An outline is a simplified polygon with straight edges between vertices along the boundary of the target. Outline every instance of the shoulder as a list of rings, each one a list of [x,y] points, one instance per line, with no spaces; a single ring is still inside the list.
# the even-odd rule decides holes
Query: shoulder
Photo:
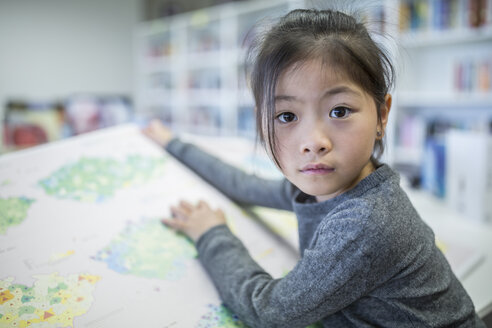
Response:
[[[387,165],[383,165],[370,175],[360,182],[361,183],[352,190],[343,195],[337,205],[329,215],[338,218],[356,218],[356,220],[365,225],[375,226],[382,230],[391,229],[399,229],[409,225],[421,224],[422,220],[404,191],[400,185],[399,175]]]
[[[321,222],[319,228],[319,233],[341,236],[356,239],[368,249],[383,253],[402,261],[407,257],[413,257],[408,253],[430,252],[435,243],[433,232],[422,220],[404,191],[400,186],[398,175],[386,166],[383,172],[379,172],[379,176],[374,177],[362,188],[362,192],[358,191],[346,195],[341,200],[325,217]]]

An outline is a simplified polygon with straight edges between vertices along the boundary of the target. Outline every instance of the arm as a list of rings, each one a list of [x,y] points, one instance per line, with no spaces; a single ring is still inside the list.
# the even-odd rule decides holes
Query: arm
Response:
[[[305,251],[304,256],[292,271],[281,279],[274,279],[259,266],[250,256],[240,241],[223,225],[211,229],[198,240],[197,247],[200,260],[215,284],[223,301],[244,321],[252,327],[304,327],[344,308],[365,295],[389,278],[388,271],[397,270],[395,250],[381,247],[377,230],[372,230],[365,224],[361,224],[361,217],[336,220],[328,220],[321,225],[317,232],[313,245]]]
[[[193,145],[184,143],[177,139],[173,139],[166,145],[166,150],[208,182],[234,201],[244,204],[251,205],[256,205],[288,210],[292,210],[292,207],[290,198],[293,191],[293,187],[286,179],[280,180],[266,180],[245,172],[235,167],[224,162]]]
[[[261,179],[253,175],[249,175],[238,169],[221,161],[207,153],[192,145],[183,143],[178,139],[174,138],[172,132],[158,120],[152,120],[147,127],[142,130],[143,134],[158,144],[183,163],[194,171],[204,179],[235,201],[240,203],[252,205],[257,205],[281,209],[292,210],[290,196],[293,191],[293,186],[286,180],[269,180]]]

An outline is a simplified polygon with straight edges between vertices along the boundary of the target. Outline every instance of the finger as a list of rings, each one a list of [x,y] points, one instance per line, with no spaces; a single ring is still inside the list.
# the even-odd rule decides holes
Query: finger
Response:
[[[210,207],[207,202],[203,201],[205,200],[200,200],[197,205],[198,208],[201,209],[209,209]]]
[[[160,120],[153,118],[155,119],[152,119],[149,125],[154,128],[157,128],[162,126],[163,125]]]
[[[215,214],[225,220],[225,216],[224,212],[220,209],[218,209],[213,212],[217,213]]]
[[[146,136],[150,136],[150,130],[149,126],[147,126],[141,129],[142,133],[146,135]]]
[[[192,211],[194,209],[193,205],[186,201],[182,200],[181,202],[180,200],[179,207],[183,210],[188,212],[188,213]]]
[[[152,140],[157,141],[158,141],[157,139],[153,128],[149,126],[147,126],[141,130],[144,135]]]
[[[175,230],[182,231],[183,231],[184,227],[184,223],[182,221],[174,219],[162,219],[161,222],[168,227],[169,227]]]
[[[176,207],[172,206],[171,209],[171,214],[174,219],[181,220],[185,220],[188,218],[189,214],[190,213],[186,210],[180,207]]]

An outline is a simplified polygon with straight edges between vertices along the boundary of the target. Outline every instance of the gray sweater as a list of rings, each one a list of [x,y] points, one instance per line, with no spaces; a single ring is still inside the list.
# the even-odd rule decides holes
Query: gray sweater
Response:
[[[319,203],[286,180],[266,180],[245,173],[192,146],[174,138],[166,148],[169,152],[233,200],[241,204],[251,204],[295,211],[298,220],[301,260],[284,278],[274,279],[252,259],[242,243],[223,225],[210,229],[196,242],[199,258],[215,285],[223,301],[239,318],[252,327],[304,327],[319,320],[326,327],[486,327],[476,314],[470,298],[451,270],[449,264],[436,246],[433,232],[421,219],[399,184],[399,176],[386,165],[381,166],[351,190],[330,200]]]

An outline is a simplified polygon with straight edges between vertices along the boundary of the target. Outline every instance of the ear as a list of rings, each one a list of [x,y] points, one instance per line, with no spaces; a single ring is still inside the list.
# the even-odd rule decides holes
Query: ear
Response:
[[[382,105],[380,113],[381,115],[381,120],[378,127],[382,131],[383,135],[388,121],[389,113],[391,108],[392,102],[392,98],[391,94],[386,94],[385,97],[385,103]]]

